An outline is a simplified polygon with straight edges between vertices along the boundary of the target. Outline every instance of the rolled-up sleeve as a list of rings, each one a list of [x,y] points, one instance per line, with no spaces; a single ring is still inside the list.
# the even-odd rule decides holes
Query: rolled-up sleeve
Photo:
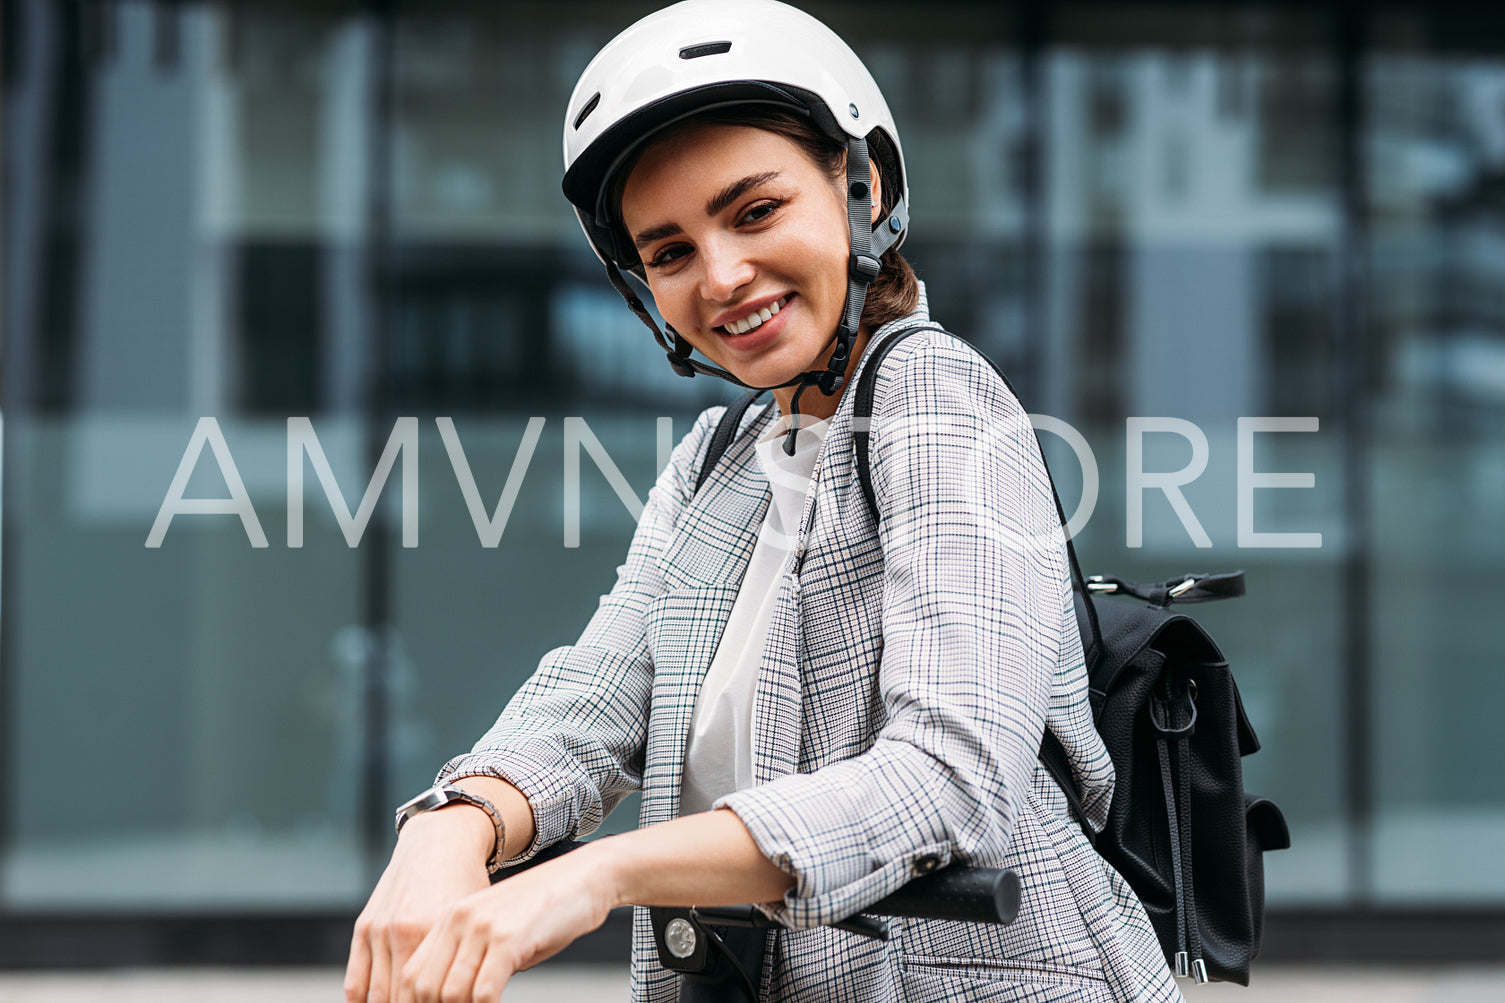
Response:
[[[828,923],[861,910],[921,874],[956,861],[997,865],[1004,857],[1021,795],[1031,783],[1069,607],[1066,557],[1052,492],[1028,417],[995,371],[971,349],[946,337],[922,335],[895,348],[878,383],[870,456],[884,566],[881,663],[877,680],[886,720],[868,750],[854,757],[730,795],[717,803],[736,812],[768,858],[795,878],[795,886],[771,913],[794,929]]]
[[[645,619],[648,604],[664,590],[659,560],[688,501],[707,435],[723,408],[704,412],[671,455],[671,459],[649,493],[625,562],[618,568],[617,579],[575,644],[552,649],[470,752],[450,760],[439,773],[440,780],[480,775],[502,778],[520,789],[531,804],[537,836],[519,861],[560,840],[592,832],[624,796],[640,788],[654,670],[647,645]]]

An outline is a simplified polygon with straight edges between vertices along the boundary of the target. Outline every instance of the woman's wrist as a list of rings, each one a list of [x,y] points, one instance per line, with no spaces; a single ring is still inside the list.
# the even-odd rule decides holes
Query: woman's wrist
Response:
[[[487,844],[488,860],[493,849],[499,851],[501,861],[510,860],[522,855],[535,841],[535,827],[531,804],[523,793],[511,783],[491,776],[473,775],[450,781],[454,786],[490,801],[502,816],[505,844],[497,848],[495,827],[487,812],[480,809],[474,810],[491,830],[491,839]]]
[[[483,866],[489,866],[493,859],[508,860],[521,855],[533,842],[535,830],[530,803],[517,788],[508,782],[485,776],[467,776],[452,782],[454,786],[489,802],[501,817],[500,827],[491,812],[474,803],[459,801],[414,815],[403,824],[399,843],[412,831],[421,832],[424,841],[437,838],[451,845],[464,844],[466,856],[478,856]]]
[[[590,841],[579,849],[560,858],[560,862],[583,868],[582,878],[588,886],[599,890],[604,897],[609,908],[640,904],[643,898],[640,880],[636,882],[633,864],[631,840],[624,840],[622,836],[608,836]]]
[[[490,859],[495,843],[495,826],[486,812],[478,807],[464,802],[458,802],[413,816],[404,826],[398,838],[399,846],[415,841],[440,840],[451,846],[463,846],[466,856],[474,856],[483,864]]]

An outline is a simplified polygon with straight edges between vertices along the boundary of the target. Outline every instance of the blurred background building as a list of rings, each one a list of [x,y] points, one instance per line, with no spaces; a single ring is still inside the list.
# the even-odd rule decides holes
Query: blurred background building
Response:
[[[654,5],[635,2],[195,2],[3,0],[4,277],[0,350],[0,965],[342,962],[351,921],[391,848],[391,810],[477,737],[547,649],[572,640],[612,581],[662,451],[730,387],[676,377],[600,273],[560,193],[559,127],[572,82],[603,41]],[[1098,489],[1078,541],[1087,569],[1157,579],[1183,571],[1246,569],[1248,597],[1196,610],[1228,651],[1264,751],[1247,762],[1248,785],[1285,808],[1294,847],[1268,857],[1269,953],[1281,957],[1482,959],[1505,943],[1505,679],[1499,645],[1505,551],[1505,18],[1497,2],[868,2],[807,3],[868,61],[893,106],[910,164],[915,223],[905,250],[928,285],[935,317],[1001,362],[1031,410],[1067,421],[1091,446]],[[1197,473],[1196,435],[1150,431],[1132,452],[1129,418],[1180,418],[1205,436],[1205,465],[1179,514],[1162,491],[1129,492],[1127,470]],[[1306,534],[1281,546],[1240,545],[1239,418],[1303,418],[1314,431],[1256,434],[1243,474],[1256,533]],[[186,498],[248,497],[256,517],[180,513],[151,540],[181,466]],[[367,510],[357,508],[400,418],[416,418],[417,435]],[[1067,507],[1093,482],[1063,439],[1045,438]],[[319,450],[293,449],[303,494],[289,499],[289,418],[309,419]],[[1249,490],[1249,472],[1313,474],[1311,487]],[[346,509],[337,516],[318,472],[320,455]],[[633,825],[630,803],[607,826]]]

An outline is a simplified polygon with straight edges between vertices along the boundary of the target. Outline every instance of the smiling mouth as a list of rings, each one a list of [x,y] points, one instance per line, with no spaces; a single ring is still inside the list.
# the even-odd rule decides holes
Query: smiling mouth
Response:
[[[722,329],[732,335],[742,335],[754,330],[761,326],[779,312],[787,303],[789,296],[782,297],[765,307],[738,320],[727,323]]]

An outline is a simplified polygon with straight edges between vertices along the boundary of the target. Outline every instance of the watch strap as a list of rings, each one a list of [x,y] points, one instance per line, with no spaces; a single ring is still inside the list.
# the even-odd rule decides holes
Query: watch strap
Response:
[[[399,835],[407,821],[416,815],[458,804],[469,804],[481,809],[491,818],[495,831],[495,846],[486,867],[489,875],[501,869],[505,851],[505,822],[498,808],[490,800],[449,783],[440,783],[399,808],[396,813],[395,826]]]

